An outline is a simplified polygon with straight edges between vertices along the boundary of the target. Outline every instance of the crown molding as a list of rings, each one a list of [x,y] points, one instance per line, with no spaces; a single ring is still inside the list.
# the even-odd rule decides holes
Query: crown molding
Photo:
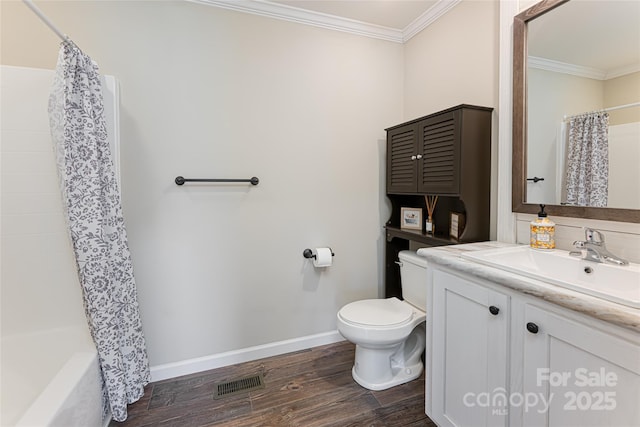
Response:
[[[441,0],[402,30],[368,23],[318,12],[311,11],[265,0],[185,0],[190,2],[213,6],[236,11],[319,27],[398,43],[404,43],[436,20],[460,2],[462,0]]]
[[[203,4],[251,14],[273,18],[334,30],[400,43],[403,42],[402,31],[387,27],[375,25],[322,13],[310,11],[286,5],[260,0],[186,0],[191,2]]]
[[[533,56],[529,56],[527,60],[527,65],[533,68],[573,75],[598,80],[607,80],[640,71],[640,67],[634,64],[634,65],[623,67],[608,71],[594,68],[581,66],[543,58]]]
[[[406,42],[421,31],[434,22],[463,0],[439,0],[435,5],[426,11],[406,27],[402,31],[402,43]]]
[[[528,56],[527,61],[527,65],[530,67],[539,69],[567,74],[599,80],[604,80],[606,74],[603,70],[571,64],[539,57],[532,56]]]

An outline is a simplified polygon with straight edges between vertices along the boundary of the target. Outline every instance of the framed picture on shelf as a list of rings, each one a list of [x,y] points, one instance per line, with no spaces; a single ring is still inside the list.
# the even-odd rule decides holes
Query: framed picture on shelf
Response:
[[[450,215],[450,237],[458,241],[464,230],[465,224],[465,216],[463,213],[451,212]]]
[[[401,221],[400,228],[405,229],[422,230],[422,208],[417,208],[401,207]]]

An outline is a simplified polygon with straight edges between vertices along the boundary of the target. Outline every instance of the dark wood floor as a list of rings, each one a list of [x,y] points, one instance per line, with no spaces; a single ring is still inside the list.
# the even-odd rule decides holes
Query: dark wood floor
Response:
[[[231,366],[149,384],[144,397],[129,407],[128,418],[124,423],[111,422],[110,427],[150,426],[226,426],[243,427],[272,426],[298,426],[302,427],[325,426],[347,427],[352,426],[436,426],[424,413],[424,376],[409,383],[381,391],[371,391],[363,388],[353,381],[351,373],[354,357],[354,344],[343,342]],[[265,388],[213,399],[214,383],[263,373]]]

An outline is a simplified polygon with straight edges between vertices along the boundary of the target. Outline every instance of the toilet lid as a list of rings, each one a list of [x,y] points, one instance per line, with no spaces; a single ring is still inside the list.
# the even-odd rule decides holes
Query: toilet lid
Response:
[[[370,326],[390,326],[405,323],[411,319],[413,312],[412,308],[407,304],[394,297],[386,299],[372,299],[353,302],[346,305],[341,309],[339,313],[342,318],[348,322],[353,323]]]

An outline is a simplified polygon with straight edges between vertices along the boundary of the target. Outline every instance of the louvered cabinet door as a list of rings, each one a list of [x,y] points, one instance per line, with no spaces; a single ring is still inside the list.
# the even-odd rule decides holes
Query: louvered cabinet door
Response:
[[[417,190],[417,177],[418,167],[417,152],[418,148],[416,143],[417,139],[417,126],[414,124],[398,128],[389,130],[387,134],[387,193],[415,193]]]
[[[419,123],[419,150],[421,155],[418,182],[418,191],[422,193],[448,195],[457,195],[460,191],[460,134],[459,117],[460,111],[458,110],[431,117]]]

